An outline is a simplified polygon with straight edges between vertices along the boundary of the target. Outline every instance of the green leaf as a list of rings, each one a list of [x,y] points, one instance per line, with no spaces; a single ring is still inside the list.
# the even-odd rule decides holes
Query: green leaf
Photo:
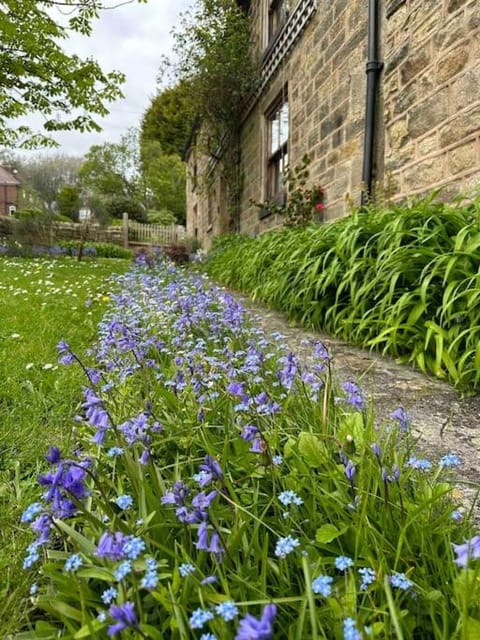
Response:
[[[303,432],[299,434],[298,445],[298,449],[300,454],[307,464],[312,467],[320,467],[324,462],[324,450],[320,439],[316,436],[307,432]]]
[[[343,527],[340,531],[336,526],[332,524],[325,524],[320,527],[316,532],[315,537],[316,541],[321,544],[327,544],[331,542],[339,537],[345,533],[349,526]]]
[[[462,640],[478,640],[480,637],[480,621],[476,619],[468,617],[463,625]]]

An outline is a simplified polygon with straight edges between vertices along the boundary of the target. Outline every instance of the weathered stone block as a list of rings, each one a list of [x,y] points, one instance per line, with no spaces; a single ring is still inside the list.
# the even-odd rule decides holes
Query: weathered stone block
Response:
[[[419,141],[417,146],[418,154],[423,157],[439,149],[438,137],[437,133],[435,133],[426,137]]]
[[[454,112],[455,111],[462,109],[480,100],[480,66],[468,71],[454,82],[452,84],[452,99]]]
[[[409,135],[408,127],[406,119],[402,119],[394,122],[389,128],[387,132],[387,136],[389,144],[391,150],[398,150],[407,142]]]
[[[443,155],[426,160],[408,168],[403,174],[403,182],[404,190],[409,191],[415,191],[421,189],[428,189],[442,180],[444,176],[444,158]]]
[[[469,1],[467,0],[448,0],[447,3],[446,8],[448,13],[452,13],[464,5]]]
[[[448,158],[450,171],[454,175],[468,170],[475,166],[476,162],[476,149],[475,142],[471,141],[453,150],[448,154]]]
[[[480,106],[468,112],[460,114],[440,129],[440,144],[442,148],[461,140],[471,134],[480,130]]]
[[[431,55],[429,49],[426,47],[421,47],[414,52],[413,51],[401,66],[400,69],[400,74],[403,85],[407,83],[413,78],[425,70],[425,68],[431,63]]]
[[[443,89],[430,97],[418,105],[412,108],[409,114],[409,132],[412,138],[416,138],[426,133],[446,119],[448,115],[448,93],[447,89]]]
[[[460,72],[466,65],[468,61],[468,50],[467,46],[460,46],[441,57],[437,64],[436,77],[438,83],[442,83],[448,80]]]

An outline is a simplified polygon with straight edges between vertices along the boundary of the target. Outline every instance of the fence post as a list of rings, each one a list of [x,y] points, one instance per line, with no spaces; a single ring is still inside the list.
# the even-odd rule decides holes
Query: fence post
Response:
[[[123,212],[122,217],[122,221],[123,241],[123,245],[125,249],[128,249],[128,214],[127,212]]]

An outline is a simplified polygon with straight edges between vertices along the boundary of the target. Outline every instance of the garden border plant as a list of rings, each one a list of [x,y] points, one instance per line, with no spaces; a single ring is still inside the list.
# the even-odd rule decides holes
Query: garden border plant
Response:
[[[378,349],[397,358],[400,362],[411,363],[470,392],[477,392],[480,376],[480,196],[466,203],[462,197],[450,204],[437,201],[438,192],[423,199],[378,209],[373,206],[355,211],[349,216],[321,226],[308,226],[303,229],[282,229],[267,233],[255,239],[244,237],[222,238],[216,241],[206,264],[207,271],[220,283],[242,290],[282,311],[304,326],[320,329],[358,345]]]
[[[35,537],[27,552],[23,567],[32,574],[32,599],[45,616],[17,638],[54,638],[115,637],[262,640],[273,638],[360,640],[364,638],[471,639],[480,627],[478,567],[480,536],[474,536],[467,512],[454,500],[452,469],[461,462],[453,452],[436,462],[417,457],[406,411],[398,407],[382,430],[374,429],[373,413],[359,387],[350,380],[337,387],[329,354],[322,343],[312,343],[313,361],[307,370],[283,344],[279,334],[271,341],[250,323],[242,307],[228,294],[212,287],[204,277],[189,275],[161,260],[156,264],[144,262],[119,280],[120,290],[100,326],[98,342],[85,362],[63,340],[58,346],[62,364],[83,367],[88,381],[76,422],[78,441],[73,453],[52,447],[45,457],[49,468],[38,478],[44,494],[26,509],[21,521],[31,524]]]

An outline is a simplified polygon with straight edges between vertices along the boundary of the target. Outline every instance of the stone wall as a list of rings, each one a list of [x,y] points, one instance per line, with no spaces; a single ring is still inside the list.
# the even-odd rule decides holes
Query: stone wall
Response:
[[[480,0],[388,0],[384,3],[378,0],[381,13],[379,58],[385,63],[380,79],[374,182],[397,201],[441,186],[444,200],[468,191],[480,184]],[[277,97],[287,86],[290,115],[289,128],[289,162],[291,167],[299,163],[304,153],[311,157],[310,182],[320,183],[325,190],[325,221],[348,213],[346,195],[355,205],[361,202],[366,80],[368,1],[364,0],[318,0],[316,10],[296,41],[283,57],[280,64],[251,105],[242,127],[242,163],[245,179],[242,207],[241,232],[256,234],[281,224],[281,216],[261,217],[255,203],[264,202],[266,195],[267,112]],[[254,48],[263,52],[263,60],[268,62],[269,48],[265,49],[265,23],[269,5],[268,0],[258,0],[252,7]],[[223,207],[217,204],[213,208],[213,225],[206,225],[203,217],[196,227],[199,240],[208,248],[212,237],[229,227],[215,222]],[[204,197],[196,208],[203,213],[212,206]],[[290,4],[294,11],[307,4],[308,0],[294,0]],[[192,217],[193,199],[187,198],[187,219]]]
[[[445,187],[444,197],[466,191],[480,183],[480,5],[477,0],[406,0],[397,3],[387,15],[386,25],[385,56],[386,63],[384,80],[386,145],[385,152],[385,170],[391,173],[396,198],[419,193],[438,187]]]
[[[354,199],[358,199],[361,189],[365,87],[366,28],[367,20],[366,3],[362,0],[336,0],[320,0],[316,11],[290,55],[286,57],[279,70],[269,83],[243,125],[242,156],[246,181],[243,199],[241,231],[248,233],[258,233],[281,224],[282,218],[274,215],[259,220],[259,209],[250,203],[265,200],[265,157],[266,135],[265,114],[284,86],[288,87],[290,119],[289,160],[291,166],[298,164],[306,153],[312,160],[310,167],[311,182],[320,183],[325,190],[326,202],[325,218],[330,219],[343,214],[345,210],[345,194],[349,193]]]

